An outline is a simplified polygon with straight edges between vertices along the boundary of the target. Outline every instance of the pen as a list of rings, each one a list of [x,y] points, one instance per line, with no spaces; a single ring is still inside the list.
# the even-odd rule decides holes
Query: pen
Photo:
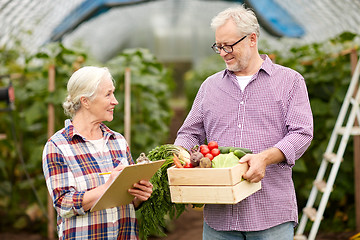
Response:
[[[105,175],[110,174],[113,172],[111,171],[107,172],[103,172],[98,174],[99,175]],[[118,172],[120,172],[124,169],[122,169]]]

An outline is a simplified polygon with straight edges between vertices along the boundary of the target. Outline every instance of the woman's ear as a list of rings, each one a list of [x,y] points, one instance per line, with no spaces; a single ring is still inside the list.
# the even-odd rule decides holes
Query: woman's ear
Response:
[[[89,107],[89,101],[90,103],[89,99],[83,96],[80,98],[81,105],[86,109],[90,108]]]

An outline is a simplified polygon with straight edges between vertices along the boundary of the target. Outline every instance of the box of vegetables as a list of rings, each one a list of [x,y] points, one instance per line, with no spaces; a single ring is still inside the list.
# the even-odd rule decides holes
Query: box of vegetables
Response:
[[[235,204],[261,189],[261,182],[255,183],[251,183],[243,179],[243,174],[248,170],[248,163],[239,163],[239,159],[248,153],[251,153],[251,150],[245,148],[225,147],[219,147],[216,142],[212,141],[205,145],[197,146],[192,149],[190,155],[190,159],[181,159],[174,155],[174,160],[175,166],[167,169],[168,179],[170,189],[171,201],[175,203],[210,204]]]

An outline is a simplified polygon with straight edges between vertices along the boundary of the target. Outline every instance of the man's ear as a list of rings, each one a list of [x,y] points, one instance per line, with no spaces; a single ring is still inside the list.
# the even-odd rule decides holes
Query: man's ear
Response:
[[[252,46],[256,46],[257,44],[257,36],[254,32],[252,33],[251,33],[249,37],[250,37],[251,45]]]
[[[80,98],[81,105],[85,108],[88,109],[89,107],[89,99],[83,96]]]

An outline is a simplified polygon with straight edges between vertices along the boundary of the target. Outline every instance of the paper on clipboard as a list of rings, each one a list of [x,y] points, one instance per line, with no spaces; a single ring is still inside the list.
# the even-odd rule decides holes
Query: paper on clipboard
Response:
[[[128,194],[128,189],[132,188],[134,183],[138,182],[141,180],[150,180],[151,178],[163,164],[166,160],[160,160],[144,164],[137,164],[126,166],[117,177],[105,191],[104,193],[91,208],[90,211],[91,212],[113,207],[130,204],[134,197],[129,192]]]

